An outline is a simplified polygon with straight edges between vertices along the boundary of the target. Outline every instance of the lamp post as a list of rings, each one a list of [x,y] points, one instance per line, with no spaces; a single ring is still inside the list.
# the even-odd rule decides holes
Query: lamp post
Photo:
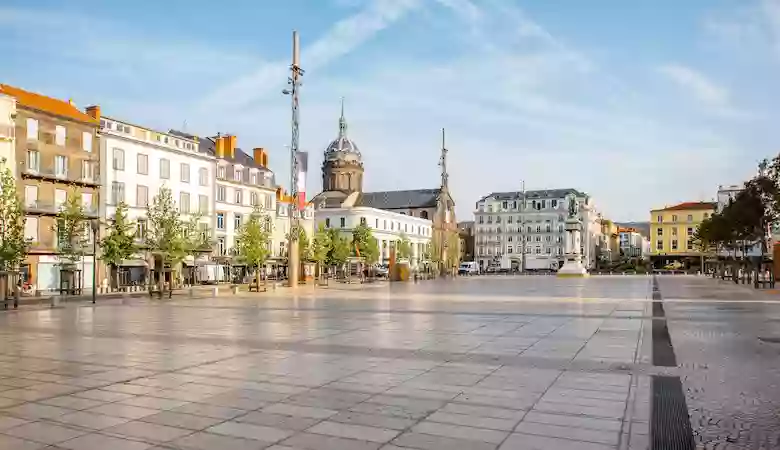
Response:
[[[97,272],[98,268],[97,259],[96,252],[97,254],[97,241],[99,230],[99,219],[92,219],[90,222],[92,232],[93,250],[92,257],[93,255],[93,267],[92,282],[93,286],[92,293],[92,303],[95,304],[96,302],[97,288],[96,281],[97,283]]]

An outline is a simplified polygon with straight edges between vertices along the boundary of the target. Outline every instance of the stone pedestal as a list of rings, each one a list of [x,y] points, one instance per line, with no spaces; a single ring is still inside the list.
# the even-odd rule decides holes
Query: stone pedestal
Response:
[[[588,277],[587,269],[582,265],[581,242],[581,232],[582,224],[577,218],[568,218],[565,224],[565,247],[564,251],[565,259],[563,266],[557,271],[557,276],[562,277]]]

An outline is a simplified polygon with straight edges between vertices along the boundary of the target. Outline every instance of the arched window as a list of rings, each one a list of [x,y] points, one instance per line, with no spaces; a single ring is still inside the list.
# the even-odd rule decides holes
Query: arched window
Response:
[[[428,219],[429,218],[428,213],[427,211],[423,210],[420,215],[420,217],[424,219]],[[479,218],[482,219],[482,217]],[[481,221],[480,223],[482,223]]]

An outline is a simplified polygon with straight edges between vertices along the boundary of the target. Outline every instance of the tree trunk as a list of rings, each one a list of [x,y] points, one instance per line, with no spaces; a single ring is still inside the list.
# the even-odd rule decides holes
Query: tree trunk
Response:
[[[118,289],[118,266],[115,264],[111,263],[110,266],[110,278],[111,288],[114,289]]]

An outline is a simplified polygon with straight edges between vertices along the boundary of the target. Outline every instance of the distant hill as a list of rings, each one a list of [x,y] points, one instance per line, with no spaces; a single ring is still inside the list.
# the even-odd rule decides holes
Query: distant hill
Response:
[[[646,221],[642,222],[627,222],[615,223],[621,227],[625,227],[636,228],[644,237],[649,237],[650,233],[650,223]]]

